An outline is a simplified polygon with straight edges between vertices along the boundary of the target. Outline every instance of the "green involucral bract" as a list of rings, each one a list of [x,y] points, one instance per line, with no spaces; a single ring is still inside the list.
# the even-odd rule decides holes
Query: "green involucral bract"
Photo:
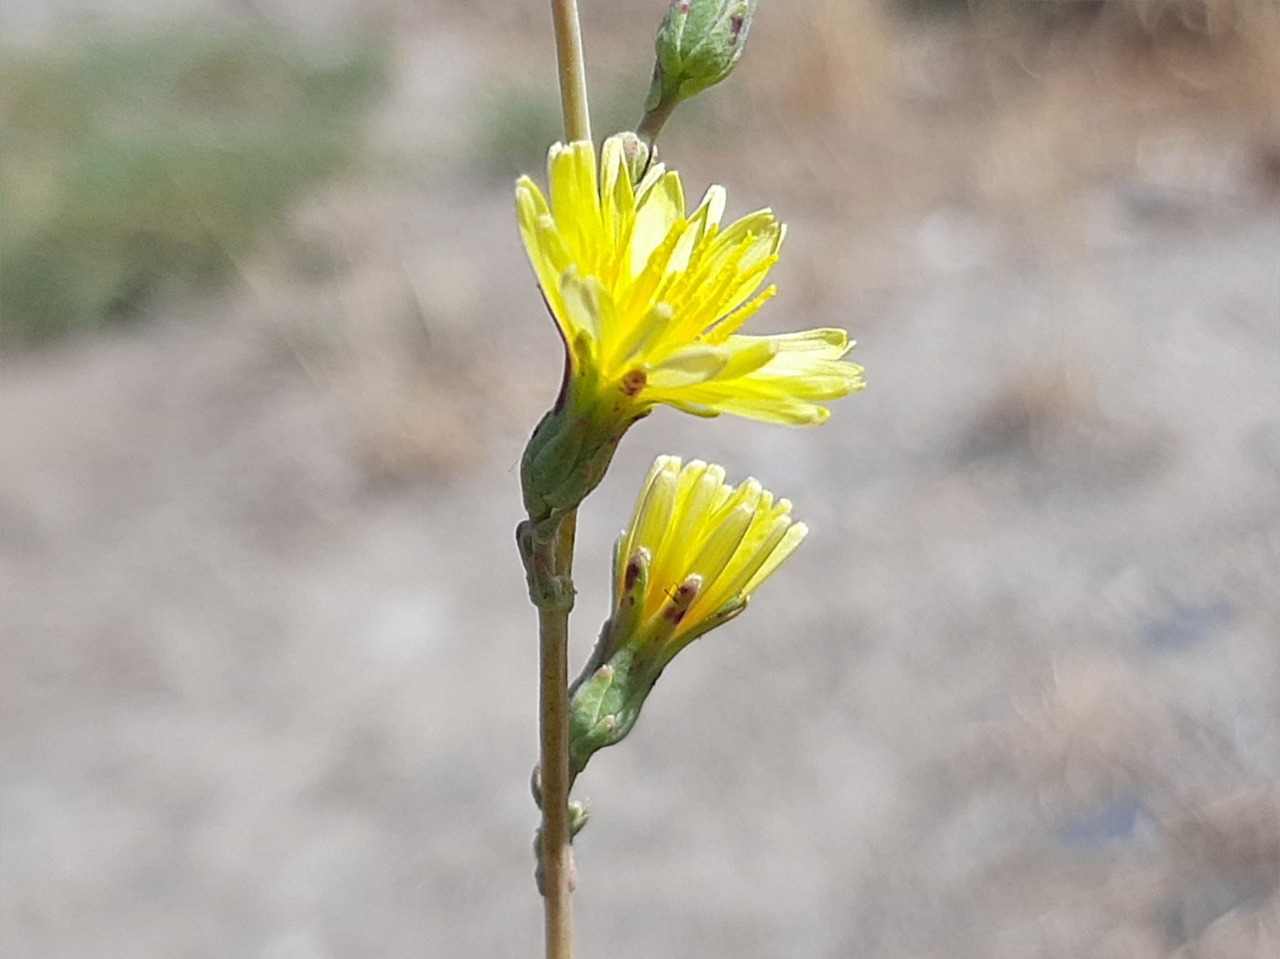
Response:
[[[523,454],[521,476],[525,507],[531,522],[538,523],[575,508],[602,481],[620,441],[630,425],[647,414],[648,410],[637,410],[620,390],[600,391],[597,386],[599,378],[595,361],[589,357],[586,337],[580,334],[576,339],[573,359],[567,359],[566,382],[554,408],[545,415],[536,428]]]

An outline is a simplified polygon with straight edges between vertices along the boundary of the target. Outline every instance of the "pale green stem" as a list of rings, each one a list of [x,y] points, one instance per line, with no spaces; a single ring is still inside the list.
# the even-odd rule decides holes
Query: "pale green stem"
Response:
[[[582,39],[576,0],[551,0],[565,132],[567,141],[590,141],[591,137]]]
[[[545,912],[546,959],[571,959],[573,934],[571,903],[573,869],[568,804],[571,783],[569,771],[568,619],[574,597],[571,576],[576,510],[563,517],[554,536],[542,538],[536,543],[532,559],[536,577],[550,577],[539,599],[540,659],[540,787],[542,815],[540,859]]]
[[[659,133],[679,102],[672,98],[655,109],[645,113],[636,131],[638,135],[651,149],[655,143]]]
[[[545,912],[546,959],[573,959],[573,933],[571,903],[573,869],[568,804],[570,784],[569,766],[568,619],[574,593],[571,579],[576,510],[563,517],[553,537],[540,538],[532,559],[535,577],[549,572],[551,578],[538,603],[540,636],[540,761],[542,822],[540,852]],[[576,0],[551,0],[565,133],[567,141],[591,141],[583,49]]]

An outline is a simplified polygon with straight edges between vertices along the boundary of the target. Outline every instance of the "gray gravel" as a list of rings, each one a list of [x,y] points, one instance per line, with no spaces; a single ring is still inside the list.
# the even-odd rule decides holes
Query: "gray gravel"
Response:
[[[662,682],[631,740],[596,759],[580,785],[596,812],[578,844],[580,955],[908,959],[1226,959],[1280,955],[1280,221],[1243,178],[1205,179],[1217,142],[1196,137],[1192,178],[1146,172],[1078,184],[1064,200],[1088,228],[1070,257],[1031,242],[986,208],[946,201],[854,227],[820,203],[777,203],[795,239],[764,329],[840,322],[854,329],[871,386],[808,432],[660,412],[636,428],[582,519],[575,657],[583,658],[604,611],[608,549],[650,458],[661,451],[714,459],[791,497],[814,534],[744,617],[695,646]],[[424,184],[336,186],[300,210],[296,230],[347,244],[349,268],[318,289],[289,286],[267,253],[226,300],[172,307],[151,324],[5,360],[0,402],[0,947],[6,959],[513,957],[539,954],[541,914],[531,875],[535,628],[511,539],[519,503],[514,463],[556,379],[558,356],[514,236],[507,183],[456,170]],[[880,265],[874,278],[852,252],[875,245]],[[812,263],[833,264],[820,291],[807,288]]]

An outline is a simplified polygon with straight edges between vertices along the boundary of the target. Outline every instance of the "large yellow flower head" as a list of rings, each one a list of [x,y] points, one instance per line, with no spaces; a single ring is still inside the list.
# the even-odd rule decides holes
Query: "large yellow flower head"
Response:
[[[613,611],[585,673],[575,684],[572,709],[571,764],[579,772],[594,751],[619,741],[630,731],[652,686],[671,659],[695,639],[741,613],[753,592],[793,553],[807,533],[806,525],[792,521],[790,501],[775,498],[752,478],[736,487],[726,484],[723,468],[695,460],[683,465],[678,457],[658,457],[639,495],[629,527],[617,541],[614,564]]]
[[[634,185],[623,135],[606,140],[598,170],[593,145],[584,141],[552,146],[549,157],[550,202],[532,180],[523,176],[516,185],[518,220],[528,256],[569,352],[568,391],[589,394],[569,399],[594,415],[628,424],[660,403],[705,416],[727,413],[775,423],[802,425],[823,422],[830,412],[821,403],[863,388],[862,368],[841,359],[852,347],[844,330],[824,329],[770,336],[744,336],[737,331],[775,292],[774,286],[760,288],[782,245],[786,228],[766,209],[721,228],[726,191],[713,185],[695,211],[688,215],[679,175],[655,162]]]

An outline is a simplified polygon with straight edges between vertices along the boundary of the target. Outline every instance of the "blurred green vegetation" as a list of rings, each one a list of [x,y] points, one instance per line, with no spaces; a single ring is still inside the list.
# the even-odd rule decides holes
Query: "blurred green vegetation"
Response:
[[[539,91],[526,88],[513,88],[494,95],[484,106],[479,133],[473,147],[475,160],[489,174],[505,179],[527,172],[536,173],[545,167],[547,149],[551,142],[563,137],[559,98],[556,91]]]
[[[275,31],[259,26],[94,39],[60,52],[7,53],[0,69],[0,210],[0,320],[6,341],[32,342],[134,315],[160,290],[199,287],[224,278],[262,230],[304,186],[352,161],[361,146],[361,120],[384,72],[385,54],[373,45],[360,43],[316,57]]]
[[[558,89],[552,87],[541,89],[511,86],[498,88],[481,104],[480,123],[473,147],[474,161],[479,168],[498,179],[510,179],[525,173],[537,176],[545,169],[547,152],[551,143],[563,138],[563,123]],[[591,91],[591,118],[596,142],[613,133],[633,129],[640,118],[647,86],[636,84],[633,79],[605,75],[596,82]]]

